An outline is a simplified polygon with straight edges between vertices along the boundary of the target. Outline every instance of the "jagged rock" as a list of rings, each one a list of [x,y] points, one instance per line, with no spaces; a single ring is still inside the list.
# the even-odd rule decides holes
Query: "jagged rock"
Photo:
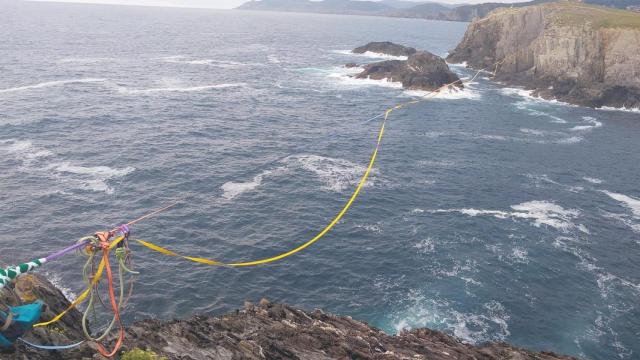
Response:
[[[70,304],[61,291],[40,275],[31,273],[20,276],[15,282],[6,289],[0,291],[0,303],[10,306],[15,306],[25,303],[29,303],[39,299],[45,303],[42,319],[50,319],[67,308]],[[83,337],[81,327],[82,314],[77,309],[73,309],[57,323],[48,327],[37,328],[25,335],[26,339],[37,344],[70,344],[80,341]],[[68,359],[58,352],[40,352],[32,351],[19,341],[14,348],[6,349],[0,348],[0,359],[32,360],[47,359]],[[93,351],[89,351],[87,355],[92,356]]]
[[[463,343],[454,337],[428,329],[406,331],[394,336],[385,333],[362,322],[345,317],[331,315],[318,310],[308,312],[282,304],[278,304],[262,299],[257,306],[247,301],[244,310],[216,317],[197,315],[189,319],[164,321],[154,319],[142,320],[127,327],[123,350],[140,349],[152,351],[171,360],[250,359],[419,359],[440,360],[462,359],[477,360],[556,360],[572,358],[545,352],[536,353],[513,347],[505,343],[492,343],[477,347]],[[94,344],[86,344],[71,351],[59,352],[36,351],[18,344],[15,348],[0,354],[0,360],[21,360],[102,359],[96,352]],[[51,307],[44,318],[49,318],[69,304],[60,291],[39,275],[27,275],[19,279],[17,286],[45,301]],[[73,309],[71,313],[60,326],[60,330],[42,329],[29,334],[29,339],[45,343],[67,344],[81,339],[79,332],[80,314]],[[4,290],[3,301],[11,303],[19,300]],[[107,345],[113,346],[114,338],[107,340]]]
[[[640,16],[634,13],[589,6],[574,2],[563,2],[512,9],[496,10],[484,18],[470,24],[462,41],[450,55],[447,60],[454,63],[467,62],[469,66],[479,69],[484,68],[493,72],[497,63],[496,79],[505,83],[523,86],[534,90],[536,94],[548,99],[552,98],[571,103],[594,107],[608,106],[634,108],[640,106]]]
[[[458,76],[450,70],[444,59],[425,51],[419,51],[409,56],[407,60],[391,60],[373,63],[365,66],[363,71],[356,76],[355,78],[380,80],[384,79],[395,82],[401,82],[404,88],[418,90],[424,90],[431,91],[439,88],[446,84],[453,83],[460,80]],[[462,82],[452,85],[458,88],[463,88]]]
[[[356,48],[351,52],[361,54],[367,52],[371,52],[389,55],[394,56],[409,56],[414,54],[418,51],[414,48],[408,47],[390,42],[371,42],[363,46]]]
[[[345,68],[354,68],[358,67],[358,64],[354,63],[347,63],[346,65],[345,63]]]

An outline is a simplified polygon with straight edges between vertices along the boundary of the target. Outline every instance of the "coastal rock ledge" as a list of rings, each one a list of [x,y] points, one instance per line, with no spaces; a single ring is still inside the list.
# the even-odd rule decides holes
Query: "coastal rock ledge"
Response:
[[[357,48],[351,52],[360,54],[370,52],[399,57],[406,57],[406,60],[390,60],[372,63],[363,66],[363,71],[355,76],[358,79],[364,79],[383,80],[402,83],[403,88],[413,90],[434,91],[447,84],[452,84],[451,87],[458,90],[464,87],[458,76],[450,70],[444,59],[426,51],[418,51],[413,48],[388,42],[373,42]],[[346,67],[354,67],[354,64],[347,64]]]
[[[521,86],[534,91],[533,95],[596,108],[604,106],[629,109],[640,107],[640,14],[629,11],[618,10],[566,1],[518,8],[494,10],[487,17],[471,22],[463,39],[447,58],[448,63],[467,63],[470,67],[495,72],[495,79],[504,83]]]
[[[360,321],[347,317],[327,314],[320,310],[305,311],[282,304],[275,304],[263,299],[256,305],[246,302],[243,309],[221,316],[206,316],[198,315],[188,319],[164,321],[152,319],[140,321],[128,326],[123,350],[141,349],[153,352],[170,360],[241,359],[416,359],[441,360],[463,359],[484,360],[504,359],[521,360],[545,360],[576,359],[547,352],[532,352],[514,347],[505,343],[492,343],[476,346],[465,344],[456,338],[437,331],[426,329],[416,329],[391,336]],[[19,279],[15,287],[17,296],[37,297],[43,300],[49,308],[43,317],[49,318],[53,313],[63,310],[69,304],[60,291],[42,277],[35,275],[26,275]],[[19,343],[14,348],[0,352],[0,359],[21,360],[102,359],[97,353],[93,344],[86,344],[73,350],[64,352],[49,352],[33,350]],[[27,339],[37,343],[69,344],[79,340],[79,313],[74,310],[66,317],[65,321],[48,330],[40,328],[27,335]],[[9,304],[18,300],[6,291],[1,300]],[[107,341],[112,347],[114,338]]]

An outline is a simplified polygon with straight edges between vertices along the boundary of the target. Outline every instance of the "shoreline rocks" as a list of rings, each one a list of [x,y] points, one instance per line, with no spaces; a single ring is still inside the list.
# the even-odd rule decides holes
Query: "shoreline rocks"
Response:
[[[350,317],[327,314],[320,310],[306,311],[283,304],[275,304],[264,299],[257,303],[245,302],[244,308],[219,316],[197,315],[187,319],[165,321],[154,319],[139,320],[127,327],[123,351],[138,349],[152,352],[169,360],[252,359],[385,359],[474,360],[565,360],[576,359],[549,352],[534,352],[518,348],[502,342],[474,346],[463,343],[455,337],[426,328],[404,331],[396,335],[389,335],[363,322],[355,320]],[[45,351],[35,350],[18,343],[14,348],[0,352],[0,359],[18,360],[103,359],[97,353],[94,344],[89,343],[69,351]],[[47,319],[70,304],[58,289],[41,276],[31,274],[18,279],[16,286],[24,294],[30,294],[43,300],[50,308],[46,314]],[[27,339],[46,344],[71,344],[81,339],[78,310],[72,310],[71,314],[55,326],[34,330],[27,335]],[[18,301],[11,295],[4,295],[4,301]],[[116,340],[112,337],[106,340],[108,348]]]
[[[450,70],[444,59],[426,51],[417,51],[416,49],[388,42],[377,42],[353,49],[353,53],[364,53],[368,51],[394,56],[407,56],[407,60],[388,60],[365,65],[363,71],[354,77],[358,79],[384,80],[402,83],[403,89],[433,91],[447,84],[454,83],[452,87],[460,90],[464,87],[458,76]],[[353,64],[347,64],[346,67],[353,67]]]
[[[640,15],[618,10],[611,10],[570,2],[564,2],[493,11],[485,18],[474,21],[470,24],[463,39],[447,58],[450,63],[467,63],[470,68],[494,70],[494,65],[498,64],[495,79],[509,85],[521,86],[534,91],[533,95],[548,99],[554,99],[573,104],[598,108],[603,106],[633,108],[640,108]]]
[[[386,41],[384,42],[371,42],[365,45],[356,48],[351,51],[357,54],[362,54],[366,52],[370,52],[384,54],[394,56],[404,56],[408,57],[416,53],[418,51],[414,48],[405,46]]]

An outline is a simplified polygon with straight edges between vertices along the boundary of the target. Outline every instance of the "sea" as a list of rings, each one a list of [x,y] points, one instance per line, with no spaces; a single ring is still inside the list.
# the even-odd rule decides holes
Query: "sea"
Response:
[[[349,50],[372,41],[393,41],[444,56],[463,38],[467,23],[374,17],[5,1],[0,4],[0,261],[7,264],[43,257],[97,231],[107,230],[181,198],[179,206],[133,226],[132,237],[161,245],[181,254],[229,262],[259,259],[283,253],[307,241],[331,221],[353,193],[372,154],[381,119],[370,120],[390,106],[426,96],[387,81],[355,80],[345,63],[365,64],[390,57],[373,53],[354,55]],[[534,98],[529,91],[493,82],[489,73],[482,73],[460,92],[451,91],[392,113],[373,172],[351,209],[327,235],[302,252],[272,264],[246,268],[214,267],[166,256],[131,243],[135,269],[140,271],[125,317],[127,323],[146,318],[171,319],[201,314],[220,315],[264,298],[312,310],[316,308],[362,320],[391,334],[424,326],[443,331],[473,345],[502,340],[532,350],[546,350],[593,359],[640,359],[640,109],[592,109]],[[82,256],[71,254],[40,269],[71,298],[82,292]],[[451,64],[451,69],[467,80],[475,74],[462,64]]]

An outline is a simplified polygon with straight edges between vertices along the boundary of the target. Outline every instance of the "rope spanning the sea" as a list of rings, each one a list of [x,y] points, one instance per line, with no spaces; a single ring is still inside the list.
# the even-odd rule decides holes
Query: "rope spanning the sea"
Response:
[[[132,252],[129,246],[131,226],[166,212],[183,203],[186,196],[160,208],[152,211],[132,221],[106,232],[99,232],[91,236],[83,237],[75,243],[46,257],[0,270],[0,290],[21,275],[29,272],[51,261],[56,260],[70,253],[79,252],[88,257],[82,272],[86,288],[66,309],[48,321],[33,324],[32,327],[44,327],[58,322],[70,311],[90,299],[82,318],[82,326],[85,340],[71,345],[38,345],[19,338],[26,345],[43,350],[67,350],[79,346],[88,341],[95,343],[100,354],[108,358],[115,356],[122,345],[125,334],[120,313],[128,301],[133,290],[133,275],[139,274],[132,270]],[[473,82],[480,73],[495,66],[494,77],[503,60],[477,71],[474,76],[466,80],[459,79],[435,89],[421,98],[398,104],[365,121],[365,123],[381,118],[383,119],[378,131],[375,144],[367,166],[354,191],[340,210],[327,225],[309,240],[285,252],[266,258],[247,261],[225,262],[199,257],[183,255],[148,241],[137,239],[131,239],[144,247],[162,254],[206,265],[233,267],[252,267],[280,261],[301,252],[323,238],[347,213],[359,196],[374,166],[383,138],[388,119],[394,111],[430,100],[435,97],[442,91],[458,85]],[[113,313],[113,318],[101,335],[93,337],[88,330],[87,321],[89,314],[94,312],[96,299]],[[112,351],[107,350],[100,342],[107,337],[117,323],[118,327],[118,337]],[[110,256],[113,250],[118,264],[119,297],[116,295]],[[100,281],[106,271],[109,304],[105,304],[98,291]],[[130,274],[128,294],[125,298],[126,274]],[[101,259],[96,266],[97,257],[101,255]]]

